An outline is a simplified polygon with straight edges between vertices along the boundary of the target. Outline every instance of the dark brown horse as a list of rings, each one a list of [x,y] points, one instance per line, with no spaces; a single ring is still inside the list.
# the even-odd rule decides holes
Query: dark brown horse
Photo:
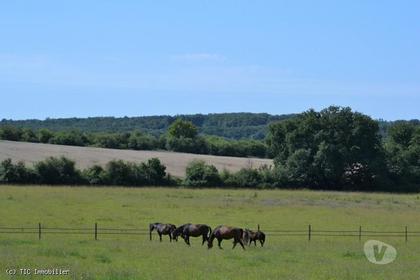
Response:
[[[183,237],[183,231],[186,226],[187,226],[192,224],[186,224],[182,225],[175,229],[172,233],[172,238],[177,241],[179,236]]]
[[[259,229],[256,232],[248,229],[245,229],[243,233],[243,239],[247,241],[245,243],[249,245],[253,242],[254,242],[254,246],[256,246],[256,241],[258,240],[261,244],[261,246],[262,248],[265,242],[265,234],[261,231]]]
[[[210,226],[203,224],[184,224],[176,229],[173,234],[173,238],[175,239],[179,236],[181,236],[188,245],[190,245],[190,236],[195,237],[196,237],[202,236],[202,245],[208,240],[210,233],[211,235],[211,230]]]
[[[176,226],[172,224],[153,223],[149,225],[149,230],[150,240],[152,240],[152,231],[156,229],[157,232],[161,242],[162,240],[162,235],[169,235],[170,241],[171,242],[173,238],[172,239],[172,234],[173,232],[176,228]]]
[[[216,239],[218,240],[218,247],[222,250],[221,243],[223,239],[234,239],[232,249],[239,243],[245,251],[244,243],[243,245],[242,239],[243,233],[243,229],[221,225],[217,227],[216,227],[212,233],[211,234],[208,240],[208,249],[212,248],[213,246],[213,240]]]

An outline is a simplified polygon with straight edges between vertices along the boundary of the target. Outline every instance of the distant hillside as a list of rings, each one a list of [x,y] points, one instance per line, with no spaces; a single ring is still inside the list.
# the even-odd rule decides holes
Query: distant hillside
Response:
[[[286,119],[295,116],[295,114],[272,115],[265,113],[222,113],[218,114],[205,114],[183,115],[171,116],[167,115],[157,116],[131,117],[101,117],[79,118],[63,118],[40,120],[8,120],[4,119],[0,121],[0,125],[12,125],[18,127],[30,128],[34,130],[45,128],[55,131],[78,130],[82,132],[130,132],[137,130],[149,133],[157,136],[165,132],[171,123],[180,118],[193,122],[198,127],[200,134],[219,136],[232,139],[264,139],[267,132],[267,128],[269,123]],[[386,137],[388,129],[394,122],[378,120],[379,125],[382,136]],[[420,120],[409,120],[416,124],[420,124]]]
[[[201,134],[214,135],[234,139],[263,139],[266,135],[268,124],[272,122],[290,118],[294,114],[280,115],[272,115],[264,113],[225,113],[221,114],[205,114],[184,115],[170,116],[166,115],[162,116],[126,117],[119,118],[113,117],[68,118],[37,120],[22,120],[16,121],[4,119],[0,121],[0,126],[8,124],[13,126],[30,128],[36,130],[41,128],[45,128],[56,131],[71,130],[75,129],[84,132],[130,132],[137,130],[157,135],[164,133],[170,124],[179,117],[192,122],[198,127]]]

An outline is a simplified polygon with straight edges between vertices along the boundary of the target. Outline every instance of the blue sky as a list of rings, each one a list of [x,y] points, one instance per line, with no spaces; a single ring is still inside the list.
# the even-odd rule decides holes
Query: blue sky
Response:
[[[372,116],[389,120],[420,118],[420,1],[308,1],[96,1],[17,1],[0,3],[0,118],[24,119],[28,118],[106,116],[133,116],[167,114],[228,112],[266,112],[276,114],[299,112],[312,108],[321,109],[330,105],[350,106],[354,109]]]

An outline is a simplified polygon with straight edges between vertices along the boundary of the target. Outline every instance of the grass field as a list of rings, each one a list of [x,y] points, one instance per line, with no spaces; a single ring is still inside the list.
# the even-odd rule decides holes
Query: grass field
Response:
[[[269,159],[235,157],[204,155],[163,151],[142,151],[100,148],[90,147],[81,147],[61,145],[21,142],[8,141],[0,140],[0,161],[10,158],[14,161],[23,161],[30,164],[43,160],[47,157],[52,156],[58,157],[63,156],[67,157],[75,161],[78,168],[85,168],[95,164],[104,165],[114,159],[135,162],[142,162],[154,157],[159,158],[162,163],[167,167],[167,172],[174,176],[180,177],[184,177],[186,166],[195,159],[202,160],[209,164],[213,164],[219,171],[226,169],[230,171],[237,171],[241,169],[250,167],[257,168],[262,165],[271,165],[273,161]]]
[[[355,230],[361,225],[366,230],[401,231],[407,224],[410,230],[420,231],[420,196],[416,194],[404,195],[298,191],[270,191],[206,189],[202,190],[159,188],[132,188],[32,187],[0,186],[0,226],[36,226],[38,222],[50,227],[92,227],[96,221],[102,227],[141,228],[147,229],[149,223],[158,221],[179,224],[188,222],[209,224],[213,228],[220,224],[254,228],[260,223],[262,229],[306,229],[309,223],[316,229]],[[406,244],[403,237],[386,237],[378,239],[394,246],[398,252],[398,257],[393,263],[386,265],[376,265],[368,262],[362,250],[365,236],[360,243],[357,237],[328,237],[314,236],[309,243],[306,236],[286,237],[268,235],[265,248],[250,246],[245,252],[239,247],[231,251],[232,241],[223,241],[224,251],[216,247],[210,250],[201,246],[199,239],[192,239],[192,247],[187,247],[183,242],[169,243],[167,236],[161,244],[156,236],[151,243],[147,235],[137,236],[100,236],[97,242],[89,235],[45,235],[39,241],[37,234],[25,235],[21,234],[9,235],[0,234],[0,279],[9,279],[5,271],[9,268],[56,268],[70,269],[70,275],[59,278],[70,279],[321,279],[420,279],[420,237],[411,237]],[[44,279],[38,275],[14,277],[10,279]]]

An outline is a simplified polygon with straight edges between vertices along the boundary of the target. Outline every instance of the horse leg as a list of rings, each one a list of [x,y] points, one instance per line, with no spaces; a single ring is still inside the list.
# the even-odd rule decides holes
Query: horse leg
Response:
[[[221,246],[222,239],[219,239],[218,237],[218,247],[221,249],[223,249]]]
[[[254,241],[254,246],[256,246],[256,238]]]
[[[239,238],[239,241],[238,241],[243,249],[244,251],[245,249],[245,248],[243,243]]]
[[[237,242],[238,241],[234,240],[232,249],[234,249],[236,246]]]
[[[160,240],[161,243],[162,241],[162,234],[159,232],[158,232]]]
[[[206,238],[207,234],[203,234],[202,237],[202,244],[203,246],[206,240],[207,242],[207,236]]]
[[[188,246],[189,244],[189,237],[190,236],[186,235],[181,236],[183,237],[184,241]]]
[[[172,242],[172,237],[170,233],[169,236],[170,242]]]
[[[262,248],[264,245],[264,241],[262,239],[260,240],[261,246]]]
[[[152,233],[154,229],[154,227],[150,226],[149,229],[150,242],[152,239]]]

